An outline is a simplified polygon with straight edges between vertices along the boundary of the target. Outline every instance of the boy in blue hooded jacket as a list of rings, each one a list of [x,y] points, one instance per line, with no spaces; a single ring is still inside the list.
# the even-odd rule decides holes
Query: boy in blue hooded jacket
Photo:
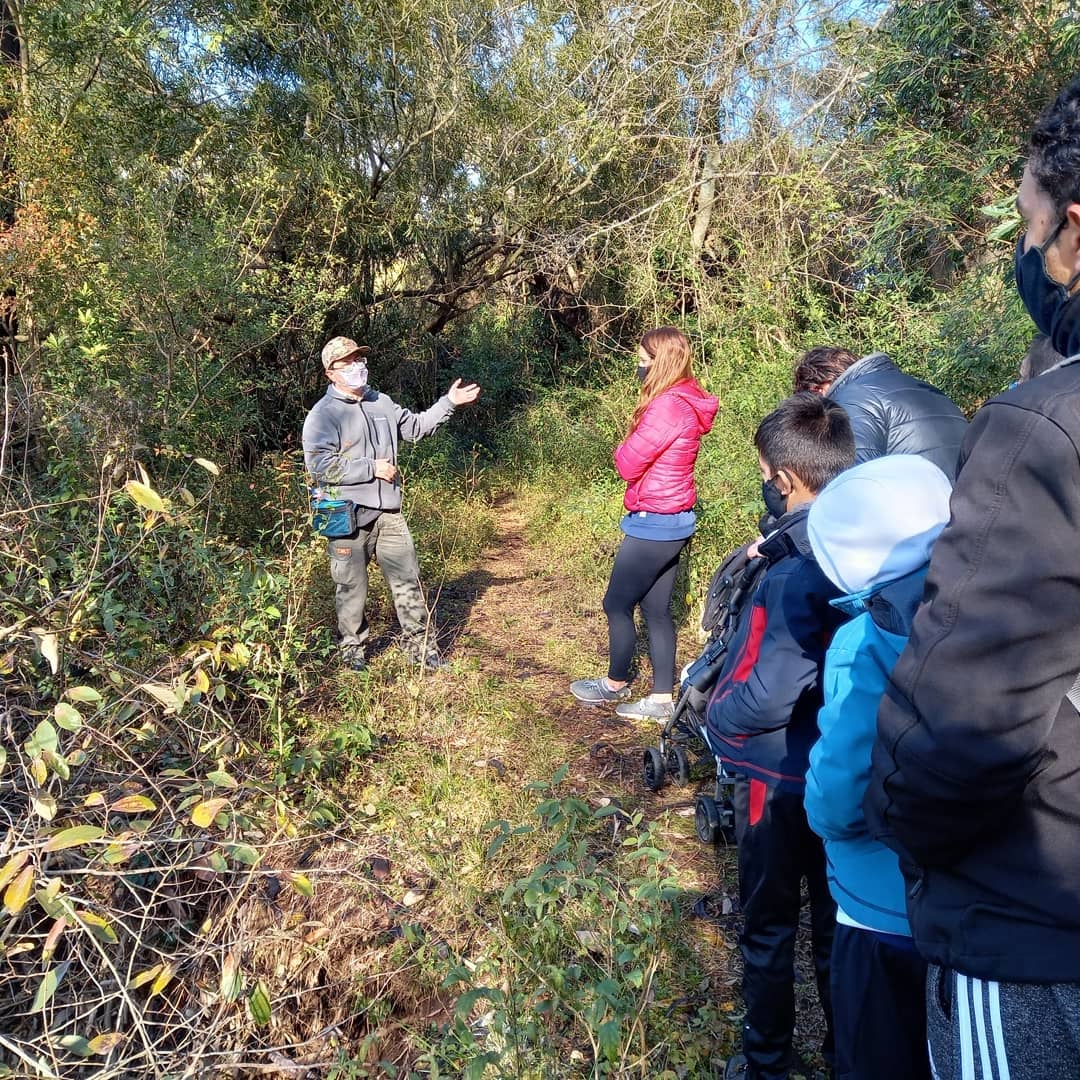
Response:
[[[929,1080],[925,999],[926,964],[914,949],[906,912],[906,889],[896,853],[871,837],[861,806],[869,780],[879,704],[893,666],[905,645],[923,590],[932,544],[948,521],[951,486],[943,471],[924,458],[907,454],[872,459],[843,473],[825,487],[809,510],[807,528],[815,559],[826,575],[845,595],[832,604],[853,618],[838,629],[826,653],[823,706],[818,715],[820,737],[811,750],[804,801],[810,826],[824,840],[829,888],[838,906],[831,967],[837,1080]]]

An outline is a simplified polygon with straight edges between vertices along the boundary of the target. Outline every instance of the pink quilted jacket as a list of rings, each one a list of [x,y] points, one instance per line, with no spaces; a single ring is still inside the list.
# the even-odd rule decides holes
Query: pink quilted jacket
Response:
[[[694,467],[702,435],[710,430],[718,408],[718,399],[704,392],[694,379],[675,384],[650,403],[637,426],[614,451],[614,461],[619,474],[628,483],[623,504],[628,511],[645,511],[659,513],[676,513],[693,508],[697,498],[694,482]]]

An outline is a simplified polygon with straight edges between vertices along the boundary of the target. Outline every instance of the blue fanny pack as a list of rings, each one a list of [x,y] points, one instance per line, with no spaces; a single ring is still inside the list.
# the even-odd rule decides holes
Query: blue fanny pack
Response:
[[[355,504],[350,501],[313,494],[311,504],[313,529],[317,534],[330,539],[345,537],[353,534],[356,530]]]

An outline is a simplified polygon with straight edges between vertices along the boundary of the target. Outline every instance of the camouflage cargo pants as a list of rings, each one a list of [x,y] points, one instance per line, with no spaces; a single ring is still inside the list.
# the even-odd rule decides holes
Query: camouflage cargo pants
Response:
[[[341,648],[364,650],[369,634],[365,610],[368,587],[368,563],[374,557],[388,584],[402,633],[402,648],[416,660],[435,649],[434,626],[422,592],[415,543],[401,513],[383,513],[373,522],[358,529],[353,536],[328,540],[331,575],[335,585],[335,601]]]

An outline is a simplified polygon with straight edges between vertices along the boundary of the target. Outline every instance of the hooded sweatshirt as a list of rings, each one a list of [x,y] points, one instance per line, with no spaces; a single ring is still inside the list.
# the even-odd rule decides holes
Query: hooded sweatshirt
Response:
[[[808,513],[808,537],[818,565],[845,594],[832,604],[853,617],[836,632],[825,656],[824,704],[818,715],[820,737],[810,751],[805,800],[809,824],[824,839],[830,890],[839,907],[838,920],[882,933],[910,936],[904,879],[895,853],[870,835],[861,806],[869,780],[878,706],[890,673],[907,640],[914,614],[921,598],[932,544],[948,521],[951,486],[944,472],[925,458],[911,455],[895,455],[870,460],[841,474],[822,491]]]

